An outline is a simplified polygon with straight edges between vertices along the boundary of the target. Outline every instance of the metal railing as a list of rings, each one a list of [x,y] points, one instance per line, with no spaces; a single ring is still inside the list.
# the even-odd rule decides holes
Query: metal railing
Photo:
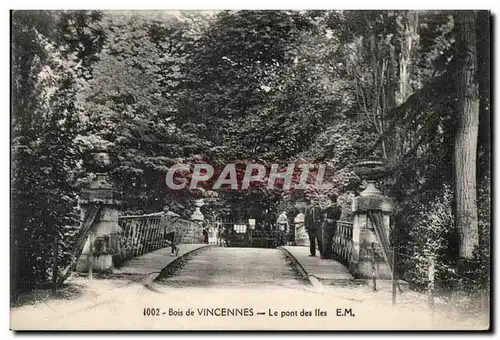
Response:
[[[118,265],[133,258],[159,249],[165,247],[171,246],[171,240],[166,238],[168,233],[174,232],[174,244],[187,243],[202,243],[201,234],[201,226],[194,222],[174,217],[166,217],[164,213],[152,213],[154,214],[121,216],[119,218],[119,225],[121,229],[118,235],[117,252],[114,257],[114,263]]]
[[[344,221],[337,221],[337,226],[336,232],[333,239],[333,255],[334,259],[347,266],[348,266],[350,259],[352,251],[352,247],[353,241],[352,242],[353,232],[353,223]]]

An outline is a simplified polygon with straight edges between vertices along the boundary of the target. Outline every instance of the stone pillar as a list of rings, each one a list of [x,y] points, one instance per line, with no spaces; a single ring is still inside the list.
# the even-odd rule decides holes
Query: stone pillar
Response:
[[[298,246],[309,246],[309,239],[305,226],[305,215],[301,212],[294,218],[295,234],[295,244]]]
[[[363,169],[354,170],[361,177],[367,180],[367,187],[360,195],[353,200],[352,206],[352,210],[354,214],[353,233],[353,244],[351,256],[349,263],[349,269],[355,278],[372,278],[372,243],[374,243],[375,255],[375,265],[378,279],[391,279],[391,271],[389,265],[385,260],[382,247],[380,241],[377,237],[371,221],[368,216],[368,212],[381,213],[383,217],[383,231],[389,241],[390,223],[390,215],[393,209],[393,203],[391,199],[385,196],[376,188],[375,179],[383,173],[380,162],[375,162],[362,162]]]
[[[94,272],[103,272],[110,271],[113,267],[113,255],[118,254],[118,241],[120,229],[118,223],[119,208],[120,204],[119,195],[107,178],[107,173],[114,165],[111,157],[108,153],[99,151],[93,151],[87,159],[86,164],[90,171],[96,171],[96,177],[87,189],[83,191],[79,203],[81,208],[82,220],[86,215],[91,204],[100,202],[104,205],[96,218],[90,232],[93,236],[93,256],[92,267]],[[89,264],[90,236],[89,236],[76,266],[76,270],[80,272],[87,272]]]

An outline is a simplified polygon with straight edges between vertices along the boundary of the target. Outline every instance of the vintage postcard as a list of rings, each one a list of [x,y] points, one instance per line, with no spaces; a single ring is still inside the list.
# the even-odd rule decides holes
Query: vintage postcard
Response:
[[[19,10],[11,11],[11,307],[11,330],[373,330],[490,330],[491,211],[490,12],[482,10],[249,10],[187,11]]]

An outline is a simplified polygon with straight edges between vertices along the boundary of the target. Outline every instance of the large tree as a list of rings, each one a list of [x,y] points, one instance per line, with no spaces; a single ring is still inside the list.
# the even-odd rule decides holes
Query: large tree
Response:
[[[466,259],[471,259],[475,248],[478,244],[478,218],[476,196],[476,163],[479,117],[479,94],[477,72],[477,55],[476,44],[477,40],[476,21],[476,11],[458,11],[455,17],[456,39],[458,69],[456,87],[457,85],[457,109],[455,138],[454,161],[456,193],[456,225],[459,236],[459,256]]]
[[[104,14],[103,27],[106,33],[106,42],[102,51],[98,55],[99,61],[94,65],[92,78],[83,85],[79,99],[84,107],[88,117],[87,132],[82,138],[88,147],[104,146],[116,153],[119,159],[119,165],[112,175],[123,194],[124,210],[138,212],[161,210],[165,201],[181,203],[183,198],[166,189],[164,178],[167,169],[175,163],[193,161],[199,154],[208,154],[210,143],[197,135],[204,128],[198,124],[174,119],[178,113],[179,86],[186,80],[183,70],[186,58],[192,53],[192,48],[202,24],[194,21],[197,17],[203,22],[203,16],[192,12],[187,18],[182,15],[182,20],[170,15],[163,16],[161,20],[154,20],[139,13],[131,13],[112,12]],[[187,207],[182,204],[173,204],[172,208],[178,212],[185,212]]]

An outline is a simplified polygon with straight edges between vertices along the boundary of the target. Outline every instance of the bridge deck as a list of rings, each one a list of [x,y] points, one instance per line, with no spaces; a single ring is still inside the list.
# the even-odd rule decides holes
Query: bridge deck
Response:
[[[327,259],[320,259],[319,256],[315,257],[309,257],[309,247],[303,246],[284,246],[283,248],[287,250],[297,261],[304,269],[309,276],[313,276],[318,279],[336,281],[352,280],[353,277],[345,266],[335,260]]]
[[[158,273],[178,257],[186,253],[197,249],[206,246],[205,244],[179,244],[179,252],[177,257],[171,255],[171,248],[167,247],[156,250],[137,257],[125,262],[122,267],[113,269],[113,273],[122,274],[131,274],[146,275],[154,273]]]
[[[304,246],[285,246],[284,248],[299,262],[309,276],[313,276],[321,280],[339,281],[352,280],[353,278],[348,269],[339,262],[332,260],[323,260],[318,257],[309,257],[309,248]],[[113,272],[119,274],[146,275],[159,272],[177,258],[170,255],[171,250],[169,246],[140,256],[126,262],[119,268],[115,268]],[[180,244],[178,256],[205,246],[205,244]]]

